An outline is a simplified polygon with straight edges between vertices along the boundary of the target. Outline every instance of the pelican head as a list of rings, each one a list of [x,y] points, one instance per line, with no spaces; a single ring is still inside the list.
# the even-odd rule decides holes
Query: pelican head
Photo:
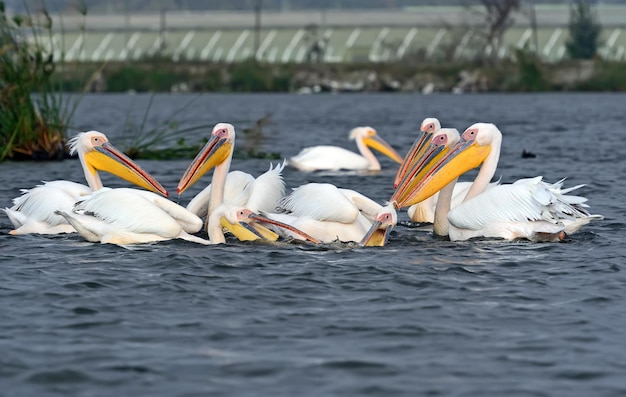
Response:
[[[441,125],[439,120],[436,118],[425,118],[422,122],[420,128],[420,132],[434,133],[441,129]]]
[[[185,190],[197,182],[201,176],[214,167],[225,162],[231,158],[235,141],[235,130],[233,124],[223,123],[217,123],[214,127],[208,141],[190,164],[180,180],[177,189],[178,194],[182,194]]]
[[[276,233],[257,223],[252,222],[259,216],[248,209],[236,208],[227,206],[227,210],[220,214],[220,225],[229,231],[241,241],[263,240],[276,241],[279,237]]]
[[[449,133],[444,139],[438,133],[433,139],[432,145],[438,145],[445,148],[438,154],[427,156],[421,161],[421,169],[417,170],[415,180],[405,182],[404,188],[410,193],[405,193],[399,197],[402,202],[401,206],[409,206],[425,200],[464,173],[481,165],[489,157],[493,147],[499,148],[502,138],[501,133],[496,126],[490,123],[476,123],[466,129],[459,140],[455,134]]]
[[[402,157],[384,140],[378,135],[375,129],[369,126],[365,126],[363,127],[357,127],[351,130],[349,137],[350,140],[359,140],[369,147],[387,156],[398,163],[402,163]]]
[[[359,244],[365,246],[382,246],[386,245],[390,233],[397,223],[397,212],[393,205],[389,204],[378,211],[376,218],[371,227]]]
[[[436,192],[436,191],[427,196],[419,196],[417,200],[413,198],[416,191],[420,191],[422,181],[428,176],[430,171],[437,165],[439,161],[447,155],[451,147],[457,144],[460,140],[460,136],[458,130],[451,128],[442,128],[432,135],[431,139],[423,145],[419,152],[419,156],[416,156],[411,165],[407,170],[393,194],[390,200],[398,208],[409,206],[426,199]]]
[[[220,221],[220,225],[228,230],[241,241],[262,240],[275,241],[280,237],[276,233],[261,224],[270,224],[295,233],[307,240],[317,244],[318,240],[290,225],[266,217],[258,214],[248,209],[231,207],[224,205],[227,209],[221,214]]]
[[[77,154],[83,166],[86,179],[93,190],[97,190],[102,188],[102,183],[97,175],[98,171],[106,171],[134,184],[167,197],[168,193],[157,180],[138,165],[121,151],[114,147],[103,133],[96,131],[81,132],[67,142],[70,148],[70,154]]]
[[[429,141],[435,133],[441,129],[441,124],[437,118],[425,118],[420,125],[420,131],[416,139],[409,150],[407,152],[396,174],[394,181],[394,189],[398,187],[402,179],[406,174],[408,170],[415,166],[415,160],[421,157]]]

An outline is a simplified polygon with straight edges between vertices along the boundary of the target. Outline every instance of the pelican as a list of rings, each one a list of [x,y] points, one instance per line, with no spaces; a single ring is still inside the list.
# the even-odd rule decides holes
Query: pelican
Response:
[[[349,139],[355,140],[360,153],[360,155],[341,147],[324,145],[310,147],[302,149],[299,153],[288,160],[290,165],[302,171],[335,170],[360,170],[379,171],[381,168],[380,164],[375,156],[369,148],[370,147],[382,153],[398,163],[402,163],[402,158],[390,145],[377,135],[376,130],[368,126],[366,127],[356,127],[350,132]]]
[[[508,240],[523,239],[534,241],[560,241],[568,234],[578,231],[581,227],[595,219],[603,219],[601,215],[589,215],[585,197],[568,195],[568,193],[583,186],[579,185],[562,190],[563,180],[550,184],[543,181],[541,176],[518,180],[512,184],[498,185],[486,190],[489,182],[495,173],[499,159],[502,139],[502,134],[495,125],[488,123],[476,123],[465,130],[461,138],[450,130],[433,138],[434,153],[440,150],[443,156],[428,155],[435,161],[425,160],[417,182],[412,181],[412,193],[401,197],[407,203],[421,200],[441,189],[435,216],[434,230],[437,235],[448,235],[452,241],[466,240],[477,237],[500,238]],[[483,164],[461,204],[450,209],[454,183],[461,174]]]
[[[82,197],[89,195],[103,187],[98,171],[107,171],[134,184],[157,193],[167,196],[167,191],[149,174],[138,165],[111,144],[103,133],[96,131],[89,131],[78,134],[69,141],[70,153],[78,155],[88,186],[73,182],[61,180],[45,182],[31,189],[22,189],[22,195],[13,200],[13,207],[4,209],[15,228],[8,233],[16,235],[32,233],[43,234],[74,233],[75,229],[61,216],[54,211],[71,212],[74,203]]]
[[[210,244],[207,240],[191,235],[201,229],[203,223],[201,219],[183,207],[151,192],[125,188],[111,189],[103,188],[82,199],[76,203],[72,211],[57,210],[57,214],[63,217],[84,238],[88,241],[121,245],[140,244],[163,241],[177,238],[201,244]]]
[[[369,198],[353,190],[339,188],[334,185],[326,183],[310,183],[295,188],[291,194],[280,200],[279,205],[280,213],[264,213],[265,217],[290,225],[323,243],[338,242],[359,242],[371,227],[381,206]],[[287,230],[282,230],[283,236],[298,239],[302,238]]]
[[[180,180],[177,189],[179,195],[199,180],[202,175],[214,168],[212,183],[194,198],[186,209],[196,214],[207,216],[206,226],[210,242],[215,244],[226,242],[221,227],[229,229],[239,240],[262,239],[273,241],[279,237],[258,223],[262,222],[272,224],[280,228],[285,228],[304,239],[317,242],[314,238],[291,227],[263,217],[256,212],[263,211],[273,211],[279,200],[284,194],[284,183],[280,174],[285,164],[270,168],[267,172],[255,179],[251,175],[238,171],[229,172],[236,136],[234,126],[227,123],[217,123],[213,129],[209,140],[190,164]]]

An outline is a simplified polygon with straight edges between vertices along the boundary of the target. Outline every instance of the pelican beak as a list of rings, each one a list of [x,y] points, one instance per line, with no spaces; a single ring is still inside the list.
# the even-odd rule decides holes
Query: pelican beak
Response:
[[[105,171],[113,174],[129,182],[146,189],[167,197],[168,193],[162,185],[158,181],[122,152],[108,142],[101,145],[96,146],[84,156],[87,167],[91,173],[95,175],[97,171]]]
[[[181,178],[178,185],[177,190],[179,196],[188,188],[197,182],[199,178],[211,169],[225,161],[231,153],[233,144],[227,139],[213,136],[199,152],[190,164]]]
[[[394,189],[396,189],[400,183],[402,179],[406,174],[414,165],[416,160],[420,158],[423,154],[432,138],[433,134],[425,131],[420,131],[420,134],[414,142],[409,150],[405,156],[397,172],[394,182]]]
[[[408,206],[406,203],[410,195],[414,192],[424,176],[438,164],[450,151],[450,147],[440,145],[436,145],[432,143],[424,144],[420,143],[420,147],[415,151],[415,155],[400,181],[390,200],[398,208],[402,208]]]
[[[428,198],[440,190],[456,178],[464,173],[481,165],[489,154],[491,149],[490,146],[480,146],[473,140],[468,141],[461,141],[456,145],[450,149],[448,153],[441,158],[434,166],[432,162],[421,172],[418,181],[411,184],[412,189],[406,196],[402,206],[410,206],[420,202]]]
[[[257,223],[252,223],[247,219],[234,223],[230,223],[224,216],[220,220],[221,226],[231,232],[239,241],[248,241],[261,240],[276,241],[279,237],[276,233]]]
[[[288,224],[275,220],[265,217],[255,213],[251,213],[249,216],[250,219],[254,220],[254,227],[261,226],[258,222],[274,225],[283,229],[288,230],[302,237],[304,240],[309,241],[315,244],[320,244],[319,240],[300,230]]]
[[[363,238],[359,244],[362,246],[385,246],[387,242],[394,225],[389,224],[385,226],[379,221],[375,221],[369,230]]]
[[[396,150],[391,147],[388,143],[377,135],[373,135],[363,139],[363,143],[375,150],[376,150],[387,156],[393,160],[398,163],[402,163],[402,156],[399,155]]]

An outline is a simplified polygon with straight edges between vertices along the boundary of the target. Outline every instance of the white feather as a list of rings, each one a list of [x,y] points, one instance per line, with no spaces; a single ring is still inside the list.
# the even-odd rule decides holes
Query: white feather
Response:
[[[168,200],[150,192],[124,188],[118,189],[108,189],[104,188],[94,193],[75,204],[74,212],[59,211],[61,215],[67,219],[86,240],[107,243],[113,243],[121,245],[143,243],[180,238],[195,242],[208,243],[188,234],[196,232],[202,227],[202,220],[182,207]]]

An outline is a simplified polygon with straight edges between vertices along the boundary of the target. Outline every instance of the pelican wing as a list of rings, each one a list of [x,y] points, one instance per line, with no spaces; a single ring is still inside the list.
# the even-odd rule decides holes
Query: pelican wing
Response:
[[[331,184],[310,183],[301,186],[293,190],[291,194],[281,199],[279,205],[283,210],[291,213],[297,217],[308,217],[320,221],[330,221],[344,223],[353,223],[360,214],[359,210],[352,201],[347,198],[337,187]]]
[[[572,220],[577,217],[582,217],[590,215],[580,204],[584,202],[584,198],[576,196],[567,196],[562,194],[558,184],[548,184],[542,181],[540,177],[522,180],[510,185],[498,185],[473,198],[451,210],[448,216],[450,224],[458,228],[476,230],[484,228],[488,224],[498,222],[519,222],[546,221],[552,223],[558,223],[564,220]]]
[[[309,147],[302,150],[296,155],[289,159],[289,164],[302,171],[330,170],[351,169],[368,169],[370,163],[365,157],[341,147],[324,145]]]
[[[112,230],[116,229],[122,232],[129,232],[159,235],[165,238],[174,238],[178,236],[182,229],[181,225],[165,211],[154,204],[151,200],[131,189],[109,189],[103,188],[75,205],[74,211],[95,218],[108,224]]]
[[[434,223],[434,216],[439,193],[435,193],[434,195],[423,201],[412,206],[411,205],[407,211],[410,218],[413,222],[428,223]],[[466,195],[472,184],[472,182],[457,182],[454,187],[453,194],[451,200],[451,208],[454,208],[462,203]],[[486,189],[489,189],[500,184],[500,180],[489,184]]]
[[[349,199],[370,222],[374,222],[375,219],[382,206],[373,200],[366,196],[358,192],[351,189],[347,189],[339,188],[340,192]]]
[[[190,233],[196,233],[201,230],[203,224],[202,219],[187,209],[155,193],[144,190],[139,190],[128,188],[121,188],[115,190],[127,190],[129,193],[138,195],[149,201],[163,211],[168,215],[178,222],[185,232]]]
[[[278,202],[285,194],[285,185],[281,174],[285,166],[286,161],[274,167],[270,164],[270,169],[258,177],[249,184],[247,189],[249,194],[247,198],[246,208],[254,212],[271,212],[275,210]]]
[[[13,199],[13,207],[3,209],[16,229],[10,234],[24,234],[33,233],[44,234],[71,233],[76,232],[61,215],[54,213],[58,210],[70,211],[81,194],[92,193],[87,186],[67,181],[52,181],[31,189],[24,189],[21,195]]]

